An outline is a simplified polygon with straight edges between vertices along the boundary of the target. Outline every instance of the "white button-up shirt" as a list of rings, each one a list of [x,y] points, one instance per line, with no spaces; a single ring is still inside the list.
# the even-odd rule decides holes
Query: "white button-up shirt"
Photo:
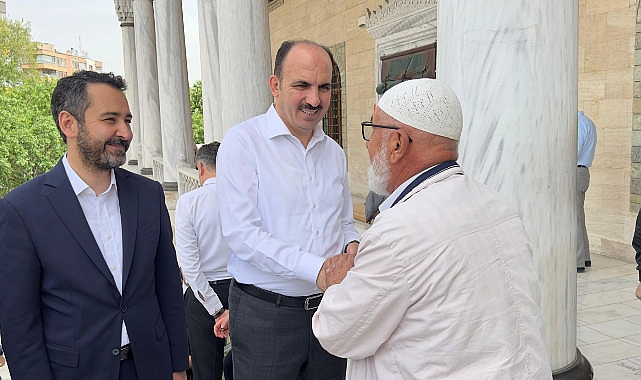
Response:
[[[196,297],[211,315],[224,306],[213,289],[209,286],[208,281],[228,279],[232,276],[226,270],[228,261],[229,249],[223,238],[220,222],[216,178],[209,178],[204,182],[203,186],[182,195],[177,202],[175,212],[175,238],[178,258],[185,280],[190,286]],[[199,295],[204,296],[203,300]]]
[[[231,251],[228,270],[238,282],[252,284],[277,293],[293,296],[305,296],[320,292],[315,281],[325,258],[340,253],[347,243],[359,237],[354,225],[352,202],[348,184],[345,154],[338,144],[327,136],[317,126],[307,148],[291,134],[272,105],[266,113],[245,121],[228,131],[219,150],[217,161],[217,172],[221,218],[224,234]]]
[[[122,228],[117,187],[114,171],[111,169],[111,183],[107,190],[101,194],[97,195],[77,174],[71,167],[65,154],[62,160],[66,172],[97,244],[109,268],[119,292],[122,296],[123,247],[122,242]],[[129,342],[125,324],[123,319],[121,342],[123,346]]]

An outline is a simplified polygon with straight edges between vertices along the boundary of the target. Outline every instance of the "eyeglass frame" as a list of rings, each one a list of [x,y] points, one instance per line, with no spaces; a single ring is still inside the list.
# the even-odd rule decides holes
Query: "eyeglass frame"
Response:
[[[365,141],[369,141],[369,139],[365,137],[365,133],[364,130],[365,126],[376,128],[390,129],[393,130],[401,130],[401,128],[396,126],[390,126],[374,124],[370,121],[363,121],[362,123],[361,121],[361,126],[362,136]],[[413,141],[409,135],[408,136],[409,142]]]

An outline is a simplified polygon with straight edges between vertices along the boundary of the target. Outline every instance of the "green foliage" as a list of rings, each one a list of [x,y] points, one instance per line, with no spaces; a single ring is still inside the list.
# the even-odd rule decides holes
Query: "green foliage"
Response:
[[[11,87],[0,87],[0,153],[0,196],[4,196],[8,191],[22,183],[50,169],[62,155],[66,149],[50,113],[50,104],[51,94],[56,83],[52,80],[44,80],[37,78],[25,79],[22,84]]]
[[[29,23],[0,18],[0,58],[0,86],[14,85],[20,83],[28,78],[32,78],[37,76],[36,63],[37,43],[31,40],[30,29]],[[30,69],[22,69],[23,64],[29,65]]]
[[[192,118],[193,137],[196,144],[200,144],[204,143],[204,123],[203,112],[202,89],[202,81],[198,80],[191,86],[189,90],[190,94],[190,99]]]

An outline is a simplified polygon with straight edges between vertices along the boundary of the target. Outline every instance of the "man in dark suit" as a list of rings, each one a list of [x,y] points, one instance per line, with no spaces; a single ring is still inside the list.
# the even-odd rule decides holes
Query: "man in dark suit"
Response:
[[[68,151],[53,169],[13,190],[0,201],[0,322],[5,353],[14,380],[80,379],[137,379],[146,380],[185,379],[188,366],[188,347],[181,284],[168,213],[161,184],[119,168],[125,161],[125,153],[132,139],[130,110],[123,92],[126,86],[121,77],[111,74],[80,71],[59,81],[52,95],[52,113]]]

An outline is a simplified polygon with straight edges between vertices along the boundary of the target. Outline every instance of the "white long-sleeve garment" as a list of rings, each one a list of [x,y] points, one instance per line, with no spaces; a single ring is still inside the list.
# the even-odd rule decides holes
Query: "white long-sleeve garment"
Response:
[[[228,279],[232,277],[227,271],[227,265],[229,257],[229,249],[223,237],[219,214],[219,206],[216,185],[216,177],[207,179],[201,187],[184,194],[177,201],[175,211],[175,238],[177,255],[185,280],[190,286],[199,301],[211,316],[224,306],[221,301],[209,285],[209,281]]]
[[[238,282],[251,284],[281,294],[292,296],[307,296],[320,292],[315,281],[325,258],[339,254],[350,241],[359,239],[359,235],[354,226],[353,210],[344,151],[317,126],[306,148],[294,137],[280,118],[272,105],[267,112],[241,123],[228,131],[221,145],[217,159],[217,170],[220,210],[224,236],[231,250],[228,270]]]
[[[539,307],[540,289],[532,263],[529,239],[517,214],[498,193],[464,175],[456,166],[426,180],[394,206],[378,215],[373,225],[362,237],[354,267],[341,283],[328,288],[312,322],[313,331],[325,349],[337,356],[348,358],[348,379],[368,380],[381,379],[510,379],[551,379],[551,370],[544,342],[543,317]]]

